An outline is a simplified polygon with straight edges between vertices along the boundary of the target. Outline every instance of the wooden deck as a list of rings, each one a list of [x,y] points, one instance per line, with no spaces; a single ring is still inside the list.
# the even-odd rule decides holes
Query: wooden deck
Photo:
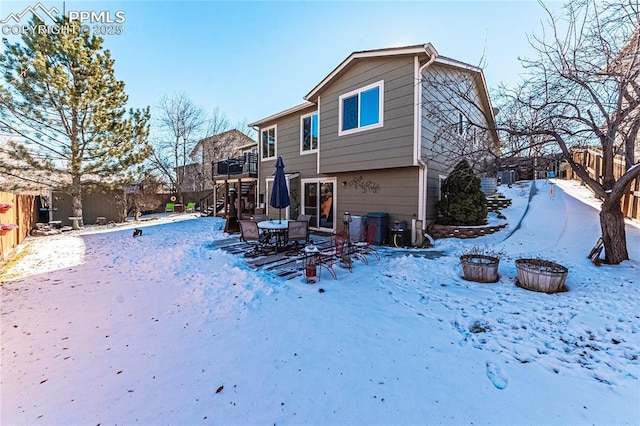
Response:
[[[302,247],[298,250],[292,250],[266,255],[252,255],[250,246],[246,243],[239,240],[239,237],[222,240],[212,243],[211,248],[220,249],[243,258],[250,267],[254,269],[261,269],[282,278],[291,279],[302,276],[305,262],[305,255]],[[330,240],[324,237],[313,237],[313,245],[321,249],[329,246]]]
[[[296,253],[291,251],[274,254],[254,256],[250,254],[252,248],[249,244],[240,241],[238,236],[227,239],[211,243],[211,247],[215,249],[221,249],[241,258],[253,269],[260,269],[279,277],[287,279],[291,279],[302,276],[304,272],[305,256],[303,249]],[[440,250],[416,248],[410,249],[402,249],[387,247],[375,247],[381,257],[407,256],[422,257],[429,259],[434,259],[448,255]],[[312,235],[312,244],[322,250],[330,245],[330,237],[326,235]]]

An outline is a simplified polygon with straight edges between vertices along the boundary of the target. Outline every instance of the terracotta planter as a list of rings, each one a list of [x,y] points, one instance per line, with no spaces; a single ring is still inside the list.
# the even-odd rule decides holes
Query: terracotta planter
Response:
[[[548,293],[548,294],[566,291],[565,284],[566,278],[568,274],[568,269],[560,264],[540,259],[516,259],[517,280],[516,285],[529,290]]]
[[[463,277],[467,280],[485,283],[498,282],[498,271],[499,259],[492,256],[477,254],[468,254],[460,257],[461,264],[463,271]]]

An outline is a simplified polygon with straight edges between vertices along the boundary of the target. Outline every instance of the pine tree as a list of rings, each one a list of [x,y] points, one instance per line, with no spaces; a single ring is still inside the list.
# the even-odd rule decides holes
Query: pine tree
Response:
[[[114,77],[114,62],[109,51],[103,49],[103,39],[82,31],[79,23],[60,16],[55,24],[62,31],[24,33],[22,43],[8,44],[1,58],[4,83],[0,88],[0,130],[19,137],[9,143],[8,153],[11,159],[0,166],[10,174],[12,170],[35,180],[65,191],[71,196],[73,216],[82,216],[82,190],[97,184],[107,186],[120,185],[131,180],[151,151],[147,142],[149,127],[150,109],[126,111],[127,96],[124,90],[125,84]],[[30,24],[38,25],[43,23],[34,16]]]
[[[461,160],[443,183],[442,193],[443,197],[438,206],[439,211],[441,216],[439,222],[452,225],[480,225],[486,223],[487,213],[486,196],[481,190],[481,180],[476,176],[466,160]]]

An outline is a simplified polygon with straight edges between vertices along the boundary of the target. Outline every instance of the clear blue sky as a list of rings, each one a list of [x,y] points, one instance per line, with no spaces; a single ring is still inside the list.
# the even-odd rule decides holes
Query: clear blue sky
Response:
[[[485,54],[485,76],[491,90],[500,83],[515,84],[522,69],[518,57],[530,54],[526,34],[538,33],[545,17],[542,7],[535,1],[443,1],[397,2],[331,1],[247,2],[198,1],[190,2],[166,1],[67,1],[64,5],[67,11],[109,11],[113,16],[118,11],[124,11],[126,20],[122,25],[123,34],[104,36],[105,44],[116,61],[116,76],[126,83],[130,107],[155,107],[162,96],[183,92],[195,103],[209,111],[218,106],[233,121],[254,121],[301,103],[307,93],[353,51],[418,44],[431,42],[442,55],[476,65]],[[0,5],[0,20],[39,1],[2,1]],[[62,11],[64,2],[42,0],[45,8],[55,7]],[[549,2],[557,10],[560,3]]]

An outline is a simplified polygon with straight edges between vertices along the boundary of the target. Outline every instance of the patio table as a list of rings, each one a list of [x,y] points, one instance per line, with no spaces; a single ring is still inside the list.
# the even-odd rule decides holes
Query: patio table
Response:
[[[276,251],[280,251],[284,245],[286,233],[288,228],[288,220],[267,220],[265,221],[261,221],[257,223],[258,228],[265,231],[269,232],[270,235],[274,237],[274,246]]]

